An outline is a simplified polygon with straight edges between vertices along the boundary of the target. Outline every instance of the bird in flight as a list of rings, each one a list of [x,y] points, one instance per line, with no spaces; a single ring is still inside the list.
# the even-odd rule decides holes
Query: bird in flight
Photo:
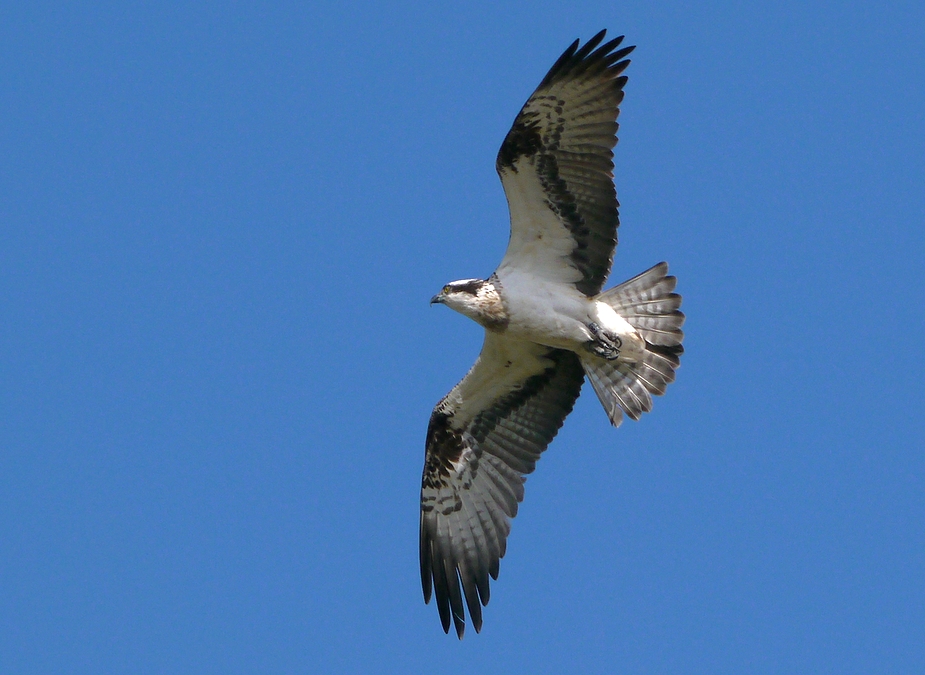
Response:
[[[430,302],[444,304],[483,325],[486,334],[480,355],[468,374],[435,406],[429,421],[421,492],[420,567],[425,603],[434,595],[444,631],[449,632],[451,620],[460,639],[465,630],[465,607],[477,633],[482,627],[482,608],[489,600],[489,578],[497,578],[512,520],[524,495],[524,481],[573,408],[586,375],[612,423],[618,427],[624,414],[635,420],[652,408],[652,395],[662,395],[673,380],[683,348],[681,300],[663,262],[618,286],[601,292],[611,269],[619,222],[612,157],[631,47],[621,47],[622,36],[604,43],[604,30],[582,45],[577,39],[558,59],[520,111],[499,150],[496,165],[509,206],[511,221],[509,246],[498,268],[488,279],[466,279],[449,283]]]

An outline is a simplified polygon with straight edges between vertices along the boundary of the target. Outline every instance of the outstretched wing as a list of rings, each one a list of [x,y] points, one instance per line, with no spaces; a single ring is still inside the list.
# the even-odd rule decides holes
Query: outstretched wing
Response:
[[[600,32],[580,48],[577,39],[561,56],[520,111],[500,149],[496,164],[507,198],[511,215],[511,238],[498,273],[507,267],[525,270],[541,278],[573,284],[588,296],[598,293],[608,277],[617,240],[618,203],[613,182],[613,148],[616,143],[617,119],[627,77],[621,75],[629,63],[625,58],[635,47],[617,49],[623,40],[622,36],[601,45],[606,31]]]
[[[458,636],[462,637],[465,625],[464,601],[477,632],[482,626],[481,606],[489,601],[489,576],[497,580],[499,561],[505,551],[510,524],[524,495],[524,476],[534,470],[536,461],[556,434],[577,399],[585,375],[577,355],[570,352],[514,340],[488,331],[480,356],[468,374],[434,409],[428,427],[421,496],[420,559],[424,599],[428,604],[433,590],[445,633],[449,631],[451,613]]]

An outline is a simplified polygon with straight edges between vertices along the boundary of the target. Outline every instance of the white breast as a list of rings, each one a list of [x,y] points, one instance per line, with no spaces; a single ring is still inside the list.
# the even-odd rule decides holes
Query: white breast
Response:
[[[592,302],[569,283],[558,283],[536,277],[525,271],[508,268],[498,271],[502,295],[509,318],[507,330],[518,336],[544,345],[574,350],[590,338],[586,325],[591,320]]]

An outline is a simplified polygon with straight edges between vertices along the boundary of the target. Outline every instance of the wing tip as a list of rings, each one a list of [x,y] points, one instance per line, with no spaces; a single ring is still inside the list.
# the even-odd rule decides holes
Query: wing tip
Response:
[[[550,69],[540,84],[539,88],[545,87],[566,76],[597,68],[613,70],[615,75],[623,71],[631,62],[624,58],[635,49],[635,45],[630,45],[616,51],[625,39],[625,35],[620,35],[601,45],[606,35],[607,28],[601,30],[582,45],[580,39],[576,39],[560,56]]]

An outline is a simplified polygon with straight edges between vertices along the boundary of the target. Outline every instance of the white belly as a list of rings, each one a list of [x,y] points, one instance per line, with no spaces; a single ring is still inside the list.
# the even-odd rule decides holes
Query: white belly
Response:
[[[583,353],[586,343],[594,338],[587,327],[590,322],[596,323],[607,332],[620,336],[623,340],[625,357],[634,360],[644,344],[637,332],[625,319],[617,314],[609,305],[589,298],[569,284],[550,282],[525,273],[506,270],[504,276],[499,276],[504,301],[509,320],[506,330],[512,335],[541,344]]]
[[[521,272],[508,272],[500,279],[505,306],[509,319],[507,330],[510,334],[544,345],[574,350],[591,338],[586,324],[592,320],[590,313],[594,303],[571,285],[546,281]]]

